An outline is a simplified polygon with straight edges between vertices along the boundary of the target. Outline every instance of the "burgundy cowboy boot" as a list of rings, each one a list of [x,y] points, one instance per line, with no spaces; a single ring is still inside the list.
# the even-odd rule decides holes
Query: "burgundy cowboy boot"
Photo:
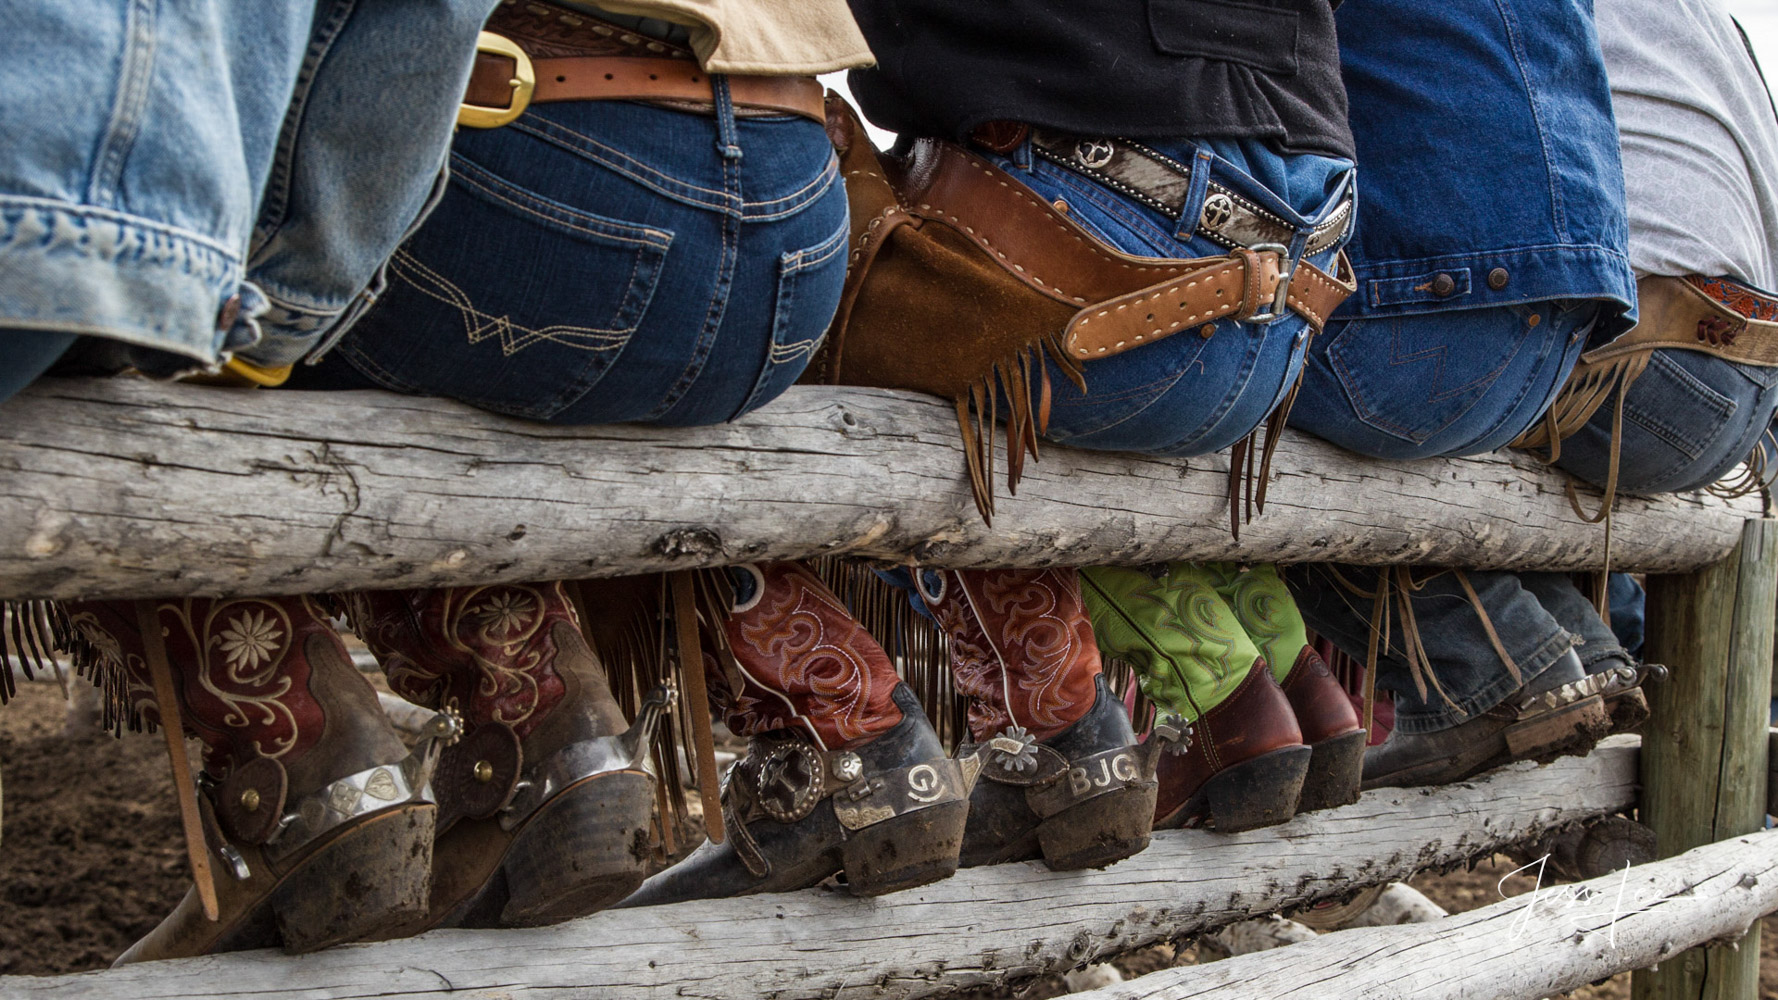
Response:
[[[1154,750],[1138,744],[1125,708],[1107,688],[1093,631],[1083,606],[1078,578],[1074,569],[919,571],[914,576],[922,597],[947,635],[951,667],[957,690],[969,699],[969,724],[974,747],[983,753],[982,773],[971,797],[970,819],[963,852],[964,866],[1042,858],[1054,871],[1103,867],[1147,847],[1156,799]]]
[[[949,877],[958,866],[974,773],[947,755],[910,689],[901,683],[884,651],[817,577],[799,563],[779,562],[729,567],[735,600],[721,629],[738,671],[733,674],[705,656],[712,694],[732,732],[750,739],[747,755],[733,767],[722,794],[727,837],[722,844],[706,843],[681,863],[652,877],[624,906],[803,889],[843,871],[851,893],[870,897]]]
[[[1311,751],[1309,767],[1296,809],[1300,813],[1330,808],[1355,802],[1359,796],[1367,734],[1350,698],[1313,645],[1305,644],[1280,684],[1295,715],[1302,738]]]
[[[424,797],[432,740],[411,755],[396,734],[327,618],[306,597],[154,600],[184,727],[204,745],[198,798],[221,919],[207,920],[195,886],[160,924],[118,958],[118,964],[280,944],[288,951],[300,952],[375,936],[425,910],[435,806]],[[104,682],[114,706],[139,723],[162,723],[134,601],[92,601],[67,603],[76,662]]]
[[[621,899],[641,883],[650,854],[654,782],[643,761],[665,698],[652,695],[634,726],[627,724],[613,698],[603,666],[584,640],[574,608],[558,582],[355,593],[348,598],[359,634],[380,660],[393,690],[415,703],[461,715],[465,736],[442,754],[435,783],[440,809],[433,858],[431,907],[405,934],[436,926],[531,926],[591,913]]]

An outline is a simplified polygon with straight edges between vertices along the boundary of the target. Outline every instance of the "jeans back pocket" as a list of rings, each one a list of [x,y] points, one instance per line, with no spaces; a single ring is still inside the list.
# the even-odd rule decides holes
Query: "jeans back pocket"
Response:
[[[843,290],[850,223],[843,216],[838,229],[817,245],[804,249],[784,252],[780,256],[771,337],[766,358],[748,398],[731,420],[765,404],[794,384],[822,344]]]
[[[584,395],[617,359],[647,311],[673,239],[671,231],[595,215],[514,185],[459,155],[453,155],[451,188],[426,224],[389,262],[389,290],[340,348],[370,378],[400,390],[452,397],[488,410],[531,419],[548,419]]]

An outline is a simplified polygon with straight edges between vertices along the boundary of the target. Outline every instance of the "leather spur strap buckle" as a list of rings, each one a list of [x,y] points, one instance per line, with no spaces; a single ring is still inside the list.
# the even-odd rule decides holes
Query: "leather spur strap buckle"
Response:
[[[534,66],[528,54],[515,42],[494,32],[483,30],[479,34],[476,46],[478,71],[483,64],[482,54],[513,61],[513,70],[505,85],[511,89],[507,105],[503,107],[471,103],[466,100],[460,105],[457,121],[460,126],[482,129],[496,128],[507,124],[521,116],[529,105],[536,88],[537,79]]]

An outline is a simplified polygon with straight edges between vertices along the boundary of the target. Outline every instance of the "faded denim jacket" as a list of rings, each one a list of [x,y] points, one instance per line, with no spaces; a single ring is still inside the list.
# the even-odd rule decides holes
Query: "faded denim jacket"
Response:
[[[478,30],[496,0],[318,0],[260,4],[220,0],[60,0],[0,4],[0,339],[16,328],[98,336],[211,365],[232,351],[260,364],[280,365],[297,360],[374,296],[384,261],[427,208],[441,174]],[[164,370],[169,359],[134,353]]]
[[[1347,247],[1360,284],[1337,315],[1350,319],[1460,310],[1553,300],[1604,299],[1598,334],[1611,337],[1633,325],[1636,293],[1627,253],[1628,237],[1617,129],[1590,0],[1364,0],[1342,5],[1337,16],[1343,74],[1364,184],[1354,240]]]

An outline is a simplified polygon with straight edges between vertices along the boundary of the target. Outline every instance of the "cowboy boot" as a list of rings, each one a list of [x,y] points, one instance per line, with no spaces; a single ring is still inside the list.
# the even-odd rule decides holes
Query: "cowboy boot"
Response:
[[[641,883],[651,851],[654,781],[643,761],[665,699],[653,695],[634,725],[627,723],[612,696],[603,666],[583,638],[574,608],[559,582],[355,593],[349,597],[354,625],[384,667],[392,689],[414,703],[461,715],[465,737],[443,753],[435,783],[440,803],[430,910],[405,931],[412,934],[433,926],[534,926],[591,913],[623,898]]]
[[[1209,563],[1196,566],[1223,596],[1287,696],[1312,757],[1296,809],[1299,814],[1355,802],[1359,798],[1367,734],[1349,698],[1317,651],[1309,644],[1306,626],[1276,567],[1268,563],[1244,567],[1234,563]],[[1187,564],[1174,564],[1175,573],[1187,568]]]
[[[1363,785],[1365,789],[1445,784],[1465,779],[1518,759],[1547,763],[1563,755],[1585,755],[1610,729],[1609,717],[1576,652],[1572,648],[1494,707],[1452,727],[1429,732],[1405,733],[1397,727],[1383,743],[1366,750]]]
[[[1601,697],[1610,720],[1610,733],[1634,732],[1648,718],[1649,706],[1641,686],[1651,676],[1658,680],[1666,678],[1666,667],[1640,662],[1623,648],[1592,602],[1582,594],[1568,573],[1526,572],[1518,574],[1520,583],[1563,628],[1583,640],[1577,652],[1587,676],[1588,686]]]
[[[1155,731],[1184,730],[1183,751],[1162,755],[1156,772],[1160,785],[1154,826],[1160,828],[1207,824],[1227,833],[1283,823],[1293,817],[1312,753],[1304,743],[1291,704],[1225,600],[1194,575],[1159,566],[1150,570],[1099,566],[1081,572],[1085,601],[1102,650],[1131,664],[1140,687],[1160,715]]]
[[[962,858],[964,867],[1040,858],[1054,871],[1103,867],[1146,848],[1156,805],[1155,749],[1139,746],[1125,709],[1106,685],[1095,639],[1082,602],[1077,572],[1072,569],[1020,570],[917,571],[915,586],[945,633],[956,690],[967,698],[972,745],[959,752],[983,751],[983,771],[973,792]]]
[[[654,876],[622,905],[635,906],[805,888],[843,871],[852,894],[869,897],[948,878],[957,868],[974,774],[947,755],[911,690],[900,682],[886,654],[815,574],[798,563],[780,562],[727,568],[734,600],[720,628],[737,670],[732,674],[706,654],[704,661],[712,693],[732,733],[750,738],[747,755],[734,766],[722,793],[727,838],[720,844],[706,843],[681,863]]]
[[[374,691],[357,671],[331,624],[308,597],[168,600],[151,602],[164,640],[182,725],[204,745],[198,802],[221,918],[208,921],[195,886],[163,921],[116,960],[118,964],[280,944],[289,952],[304,952],[346,941],[384,936],[389,927],[425,910],[435,807],[424,795],[433,758],[425,748],[410,755],[379,707]],[[105,684],[113,709],[137,725],[160,725],[164,708],[157,703],[135,601],[93,601],[67,604],[76,661]]]

